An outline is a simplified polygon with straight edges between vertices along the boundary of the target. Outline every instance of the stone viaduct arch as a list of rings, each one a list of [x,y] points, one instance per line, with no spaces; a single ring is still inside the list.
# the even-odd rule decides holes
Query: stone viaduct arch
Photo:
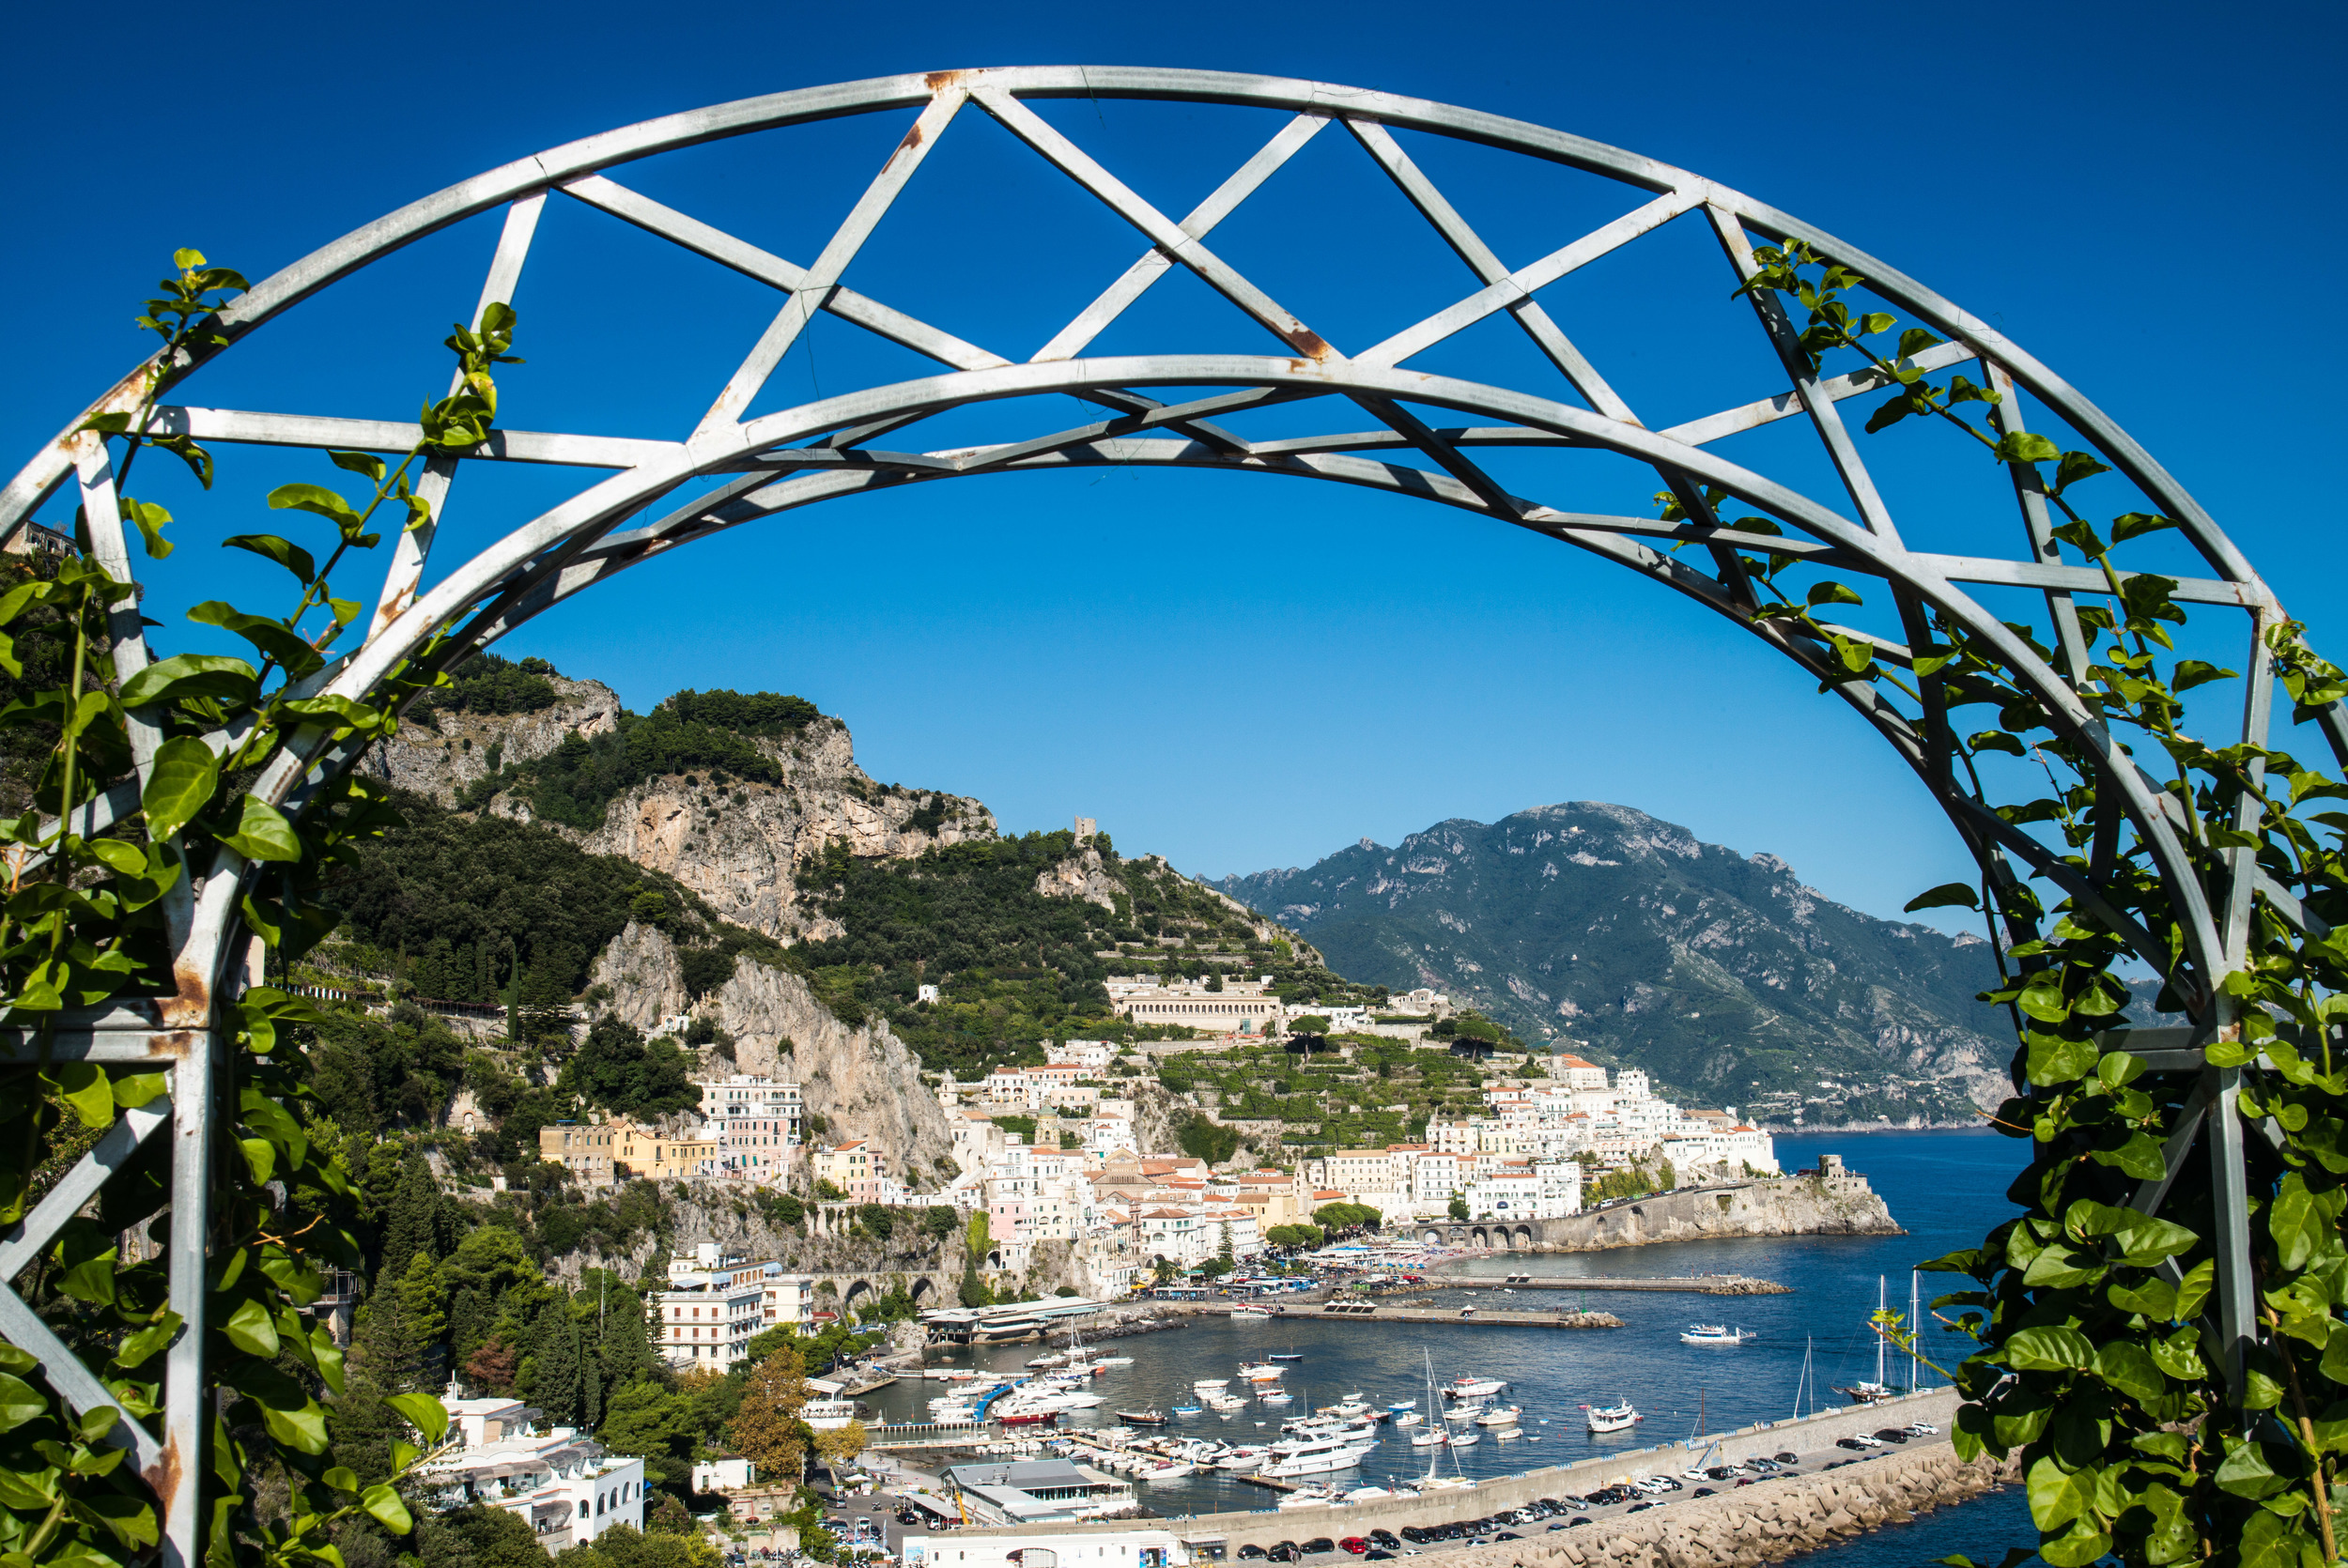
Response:
[[[1923,548],[1905,535],[1890,484],[1870,469],[1838,407],[1881,383],[1813,370],[1774,295],[1759,295],[1748,327],[1771,366],[1740,399],[1656,429],[1575,342],[1556,284],[1666,230],[1704,234],[1720,252],[1713,300],[1753,275],[1754,243],[1801,240],[1863,275],[1868,293],[1946,341],[1917,353],[1925,369],[1960,368],[2004,396],[2005,429],[2041,423],[2095,453],[2179,531],[2124,550],[2176,579],[2176,600],[2238,611],[2248,689],[2240,738],[2265,739],[2272,669],[2263,634],[2286,617],[2280,601],[2203,507],[2084,395],[2006,337],[1905,272],[1767,204],[1636,153],[1472,110],[1325,84],[1194,70],[1038,67],[909,75],[787,92],[673,115],[547,150],[426,196],[267,277],[221,313],[219,345],[135,368],[0,487],[0,534],[80,515],[94,560],[130,579],[113,454],[84,420],[157,406],[147,427],[227,449],[255,446],[408,452],[419,428],[316,408],[231,409],[176,399],[175,388],[280,315],[409,244],[465,220],[502,212],[480,304],[514,299],[550,203],[576,204],[774,290],[777,314],[691,430],[602,435],[506,428],[471,453],[433,460],[424,488],[441,516],[462,469],[520,462],[603,475],[457,564],[430,560],[439,521],[398,536],[362,642],[303,684],[311,695],[363,698],[420,653],[443,669],[583,592],[687,545],[821,503],[906,485],[1094,466],[1213,470],[1352,485],[1523,529],[1593,555],[1721,614],[1823,683],[1838,669],[1822,632],[1749,616],[1755,603],[1738,552],[1780,553],[1880,585],[1892,614],[1862,634],[1891,667],[1910,669],[1936,616],[1996,653],[2058,730],[2094,761],[2181,913],[2174,948],[2102,902],[2109,855],[2086,866],[2001,816],[1952,755],[1948,713],[1928,676],[1914,698],[1847,681],[1832,688],[1914,772],[1994,882],[2037,878],[2105,915],[2186,1005],[2190,1027],[2136,1037],[2155,1069],[2199,1068],[2198,1043],[2227,1018],[2219,983],[2243,959],[2251,903],[2305,931],[2311,918],[2238,851],[2230,902],[2215,907],[2154,784],[2104,730],[2067,676],[2086,662],[2075,598],[2109,590],[2102,573],[2061,561],[2036,491]],[[1136,258],[1120,276],[1082,283],[1087,304],[1046,342],[981,346],[848,284],[853,262],[927,232],[883,217],[920,200],[930,152],[969,119],[988,120],[1135,233]],[[1314,328],[1209,240],[1316,139],[1352,144],[1462,269],[1456,288],[1382,342],[1346,342]],[[631,166],[695,146],[866,115],[894,115],[906,129],[818,254],[791,260],[630,187]],[[217,1001],[245,950],[239,899],[249,868],[224,849],[174,932],[178,992],[63,1015],[50,1047],[67,1057],[162,1064],[209,1084],[223,1055]],[[1042,110],[1066,99],[1168,101],[1276,116],[1278,128],[1187,215],[1156,207]],[[1459,143],[1609,184],[1617,215],[1513,264],[1455,208],[1413,148]],[[819,313],[876,335],[935,368],[745,419],[784,355]],[[165,1375],[170,1444],[184,1454],[200,1446],[203,1159],[175,1164],[172,1306],[190,1322]],[[1086,357],[1155,284],[1177,273],[1228,304],[1233,330]],[[364,746],[313,727],[278,752],[250,786],[254,796],[298,814]],[[1485,323],[1522,333],[1536,368],[1498,383],[1431,371],[1429,356]],[[1669,521],[1579,507],[1589,461],[1651,473],[1685,515]],[[141,1431],[124,1439],[167,1499],[166,1559],[193,1561],[193,1473]],[[104,1391],[10,1294],[0,1292],[0,1332],[43,1356],[69,1402],[105,1403]],[[2239,1213],[2241,1122],[2220,1113],[2170,1151],[2172,1170],[2201,1137]],[[209,1094],[188,1092],[168,1110],[176,1146],[202,1156],[214,1111]],[[1005,434],[980,446],[923,439],[923,422],[984,409]],[[135,807],[145,761],[78,822],[90,834]],[[1802,459],[1722,444],[1768,426],[1809,436]],[[2248,1283],[2237,1272],[2217,1293],[2230,1341],[2248,1331]],[[117,675],[150,660],[133,615],[116,642]],[[1537,495],[1496,473],[1526,453],[1543,458]],[[2335,703],[2320,719],[2335,755],[2348,760],[2348,718]],[[1338,261],[1374,269],[1389,254],[1383,235]],[[1508,1247],[1523,1233],[1475,1225],[1469,1244]],[[7,1039],[14,1061],[33,1059],[28,1030]],[[2034,645],[2006,624],[2025,613],[2039,626]],[[1724,520],[1714,497],[1762,515]]]

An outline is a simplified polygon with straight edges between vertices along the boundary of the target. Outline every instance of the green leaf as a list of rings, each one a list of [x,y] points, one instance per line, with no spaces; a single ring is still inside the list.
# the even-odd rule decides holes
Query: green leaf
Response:
[[[404,1393],[387,1397],[383,1402],[417,1429],[425,1437],[426,1449],[437,1447],[447,1429],[450,1419],[447,1411],[437,1398],[423,1393]]]
[[[2033,1521],[2042,1532],[2050,1533],[2076,1519],[2092,1514],[2093,1492],[2092,1472],[2065,1470],[2049,1455],[2033,1462],[2027,1473],[2027,1496]]]
[[[89,1061],[61,1063],[53,1071],[61,1095],[85,1127],[92,1129],[103,1129],[113,1124],[115,1104],[111,1085],[101,1068]]]
[[[2078,1253],[2062,1245],[2049,1245],[2032,1258],[2024,1272],[2024,1283],[2030,1286],[2061,1289],[2074,1288],[2093,1282],[2106,1272],[2104,1265],[2091,1254]]]
[[[1902,359],[1911,358],[1916,354],[1937,346],[1945,341],[1927,329],[1917,327],[1904,331],[1899,340],[1898,357]]]
[[[2088,453],[2074,451],[2062,453],[2053,488],[2054,494],[2060,494],[2071,484],[2112,470]]]
[[[329,450],[328,455],[337,468],[365,475],[371,482],[380,484],[386,471],[386,466],[382,459],[370,453],[336,451]]]
[[[169,1346],[184,1323],[180,1314],[166,1310],[160,1320],[127,1336],[115,1358],[115,1364],[127,1371],[135,1368]]]
[[[2131,1286],[2114,1283],[2107,1288],[2107,1300],[2124,1312],[2139,1314],[2158,1322],[2173,1321],[2175,1314],[2176,1292],[2168,1281],[2155,1277],[2143,1280]]]
[[[2168,1381],[2145,1347],[2133,1340],[2121,1339],[2106,1344],[2096,1352],[2093,1369],[2096,1376],[2107,1384],[2140,1403],[2158,1399],[2168,1391]]]
[[[316,579],[315,561],[308,551],[276,535],[254,534],[234,536],[223,541],[223,546],[247,550],[276,561],[298,577],[306,588]]]
[[[2214,1259],[2205,1259],[2186,1273],[2178,1287],[2175,1317],[2179,1320],[2190,1320],[2198,1315],[2214,1284]]]
[[[366,1488],[362,1500],[367,1512],[394,1534],[406,1534],[411,1530],[413,1522],[408,1508],[392,1486],[380,1483]]]
[[[2277,1474],[2267,1460],[2259,1443],[2245,1441],[2234,1447],[2218,1468],[2215,1478],[2220,1489],[2240,1497],[2257,1499],[2271,1495],[2289,1483],[2286,1478]]]
[[[292,678],[299,679],[316,670],[323,661],[303,637],[277,621],[243,612],[222,601],[208,601],[188,611],[190,621],[219,626],[245,638],[265,655],[285,667]]]
[[[2238,672],[2198,659],[2180,660],[2175,668],[2170,684],[2172,692],[2180,693],[2215,681],[2237,678]]]
[[[355,533],[360,524],[359,515],[340,494],[326,485],[298,482],[280,485],[270,493],[266,503],[272,509],[295,509],[326,517],[333,521],[345,535]]]
[[[48,1414],[50,1407],[48,1400],[31,1386],[16,1376],[0,1373],[0,1432],[8,1431]]]
[[[2031,463],[2057,459],[2061,454],[2055,443],[2041,435],[2028,432],[2014,432],[2006,435],[1999,442],[1995,451],[1997,460],[2006,463]]]
[[[167,558],[176,546],[162,536],[162,528],[173,520],[171,514],[159,504],[138,501],[125,497],[118,500],[117,508],[122,518],[131,522],[140,530],[148,558],[159,561]]]
[[[1861,317],[1861,335],[1875,335],[1890,331],[1896,323],[1896,318],[1889,313],[1867,313]]]
[[[2110,1549],[2110,1536],[2096,1528],[2092,1520],[2083,1518],[2062,1536],[2042,1541],[2037,1555],[2052,1568],[2085,1568],[2106,1555]]]
[[[1806,604],[1813,608],[1825,604],[1846,604],[1860,605],[1865,602],[1856,591],[1838,581],[1823,580],[1811,585],[1806,595]]]
[[[210,697],[232,702],[250,702],[257,694],[257,674],[251,666],[239,659],[213,655],[179,654],[148,666],[123,684],[120,695],[124,707],[133,709],[196,697]]]
[[[248,1299],[231,1314],[223,1326],[223,1330],[231,1343],[248,1354],[267,1358],[278,1355],[280,1341],[275,1325],[263,1302]]]
[[[2299,1568],[2303,1560],[2321,1560],[2311,1549],[2313,1544],[2303,1540],[2289,1522],[2263,1509],[2251,1514],[2242,1529],[2237,1557],[2238,1568]]]
[[[301,1453],[314,1454],[324,1453],[329,1445],[324,1410],[313,1400],[298,1408],[286,1411],[262,1404],[261,1410],[269,1433],[275,1440]]]
[[[218,785],[218,760],[204,742],[184,735],[164,741],[156,752],[153,768],[142,798],[148,836],[157,842],[171,838],[209,805]]]
[[[2267,1211],[2268,1230],[2275,1243],[2280,1267],[2289,1273],[2302,1268],[2325,1240],[2329,1230],[2328,1219],[2298,1173],[2287,1174]]]
[[[1936,907],[1957,906],[1972,909],[1979,909],[1978,892],[1970,884],[1954,882],[1937,886],[1916,897],[1902,907],[1905,914]]]
[[[2068,1019],[2073,1009],[2072,1002],[2064,996],[2059,977],[2042,977],[2024,987],[2016,998],[2016,1005],[2025,1015],[2039,1022],[2059,1023]],[[2087,1071],[2093,1065],[2092,1060],[2078,1070]],[[2084,1042],[2062,1041],[2065,1047]]]
[[[2152,532],[2179,526],[2175,519],[2153,514],[2131,513],[2111,520],[2110,530],[2115,544]]]
[[[222,842],[250,861],[300,862],[302,853],[300,841],[288,820],[276,808],[248,794],[241,799],[241,818],[235,832],[222,837]]]
[[[1998,1357],[2016,1371],[2084,1370],[2093,1364],[2096,1352],[2093,1344],[2079,1330],[2059,1325],[2044,1325],[2019,1330],[2008,1339]]]

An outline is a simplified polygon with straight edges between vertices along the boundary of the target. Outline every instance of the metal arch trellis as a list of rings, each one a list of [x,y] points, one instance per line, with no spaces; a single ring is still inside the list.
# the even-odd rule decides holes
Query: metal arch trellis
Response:
[[[2019,484],[2016,548],[1974,556],[1910,550],[1845,426],[1837,403],[1888,384],[1875,373],[1816,374],[1773,295],[1755,293],[1755,317],[1791,385],[1670,429],[1650,430],[1540,303],[1546,286],[1681,218],[1709,224],[1737,283],[1753,278],[1753,237],[1807,243],[1864,275],[1867,288],[1952,340],[1917,357],[1926,370],[1977,361],[1988,385],[2029,392],[2180,525],[2210,574],[2177,583],[2174,599],[2241,609],[2250,623],[2243,741],[2264,745],[2278,600],[2202,508],[2093,405],[2003,336],[1900,272],[1787,215],[1681,170],[1583,139],[1478,112],[1324,84],[1189,70],[1027,67],[892,77],[725,103],[591,137],[490,171],[390,214],[264,280],[220,314],[223,345],[139,366],[0,490],[0,534],[17,530],[59,487],[72,484],[96,560],[131,580],[106,438],[83,427],[88,415],[136,411],[245,334],[378,258],[440,228],[503,207],[504,224],[480,296],[483,308],[512,298],[549,195],[579,201],[782,294],[774,319],[683,440],[505,430],[462,459],[615,470],[425,588],[433,526],[401,535],[363,643],[303,682],[312,692],[363,699],[426,646],[442,669],[589,588],[690,542],[826,500],[934,480],[1099,464],[1194,468],[1327,481],[1433,501],[1541,533],[1641,573],[1736,621],[1825,682],[1834,654],[1810,626],[1759,619],[1738,551],[1771,551],[1884,580],[1916,645],[1932,613],[1994,651],[2108,781],[2176,901],[2182,955],[2104,903],[2097,879],[1993,811],[1954,766],[1948,724],[1930,695],[1905,706],[1866,683],[1834,684],[1930,789],[1995,885],[2042,878],[2103,915],[2187,1005],[2190,1026],[2124,1032],[2129,1049],[2155,1070],[2201,1073],[2201,1087],[2139,1205],[2156,1207],[2195,1147],[2207,1145],[2217,1200],[2217,1332],[2233,1366],[2254,1330],[2238,1068],[2207,1067],[2201,1048],[2237,1027],[2222,981],[2245,961],[2254,899],[2314,937],[2325,929],[2237,849],[2229,897],[2214,904],[2188,861],[2178,808],[2108,734],[2070,678],[2085,662],[2073,596],[2109,592],[2103,573],[2060,562],[2043,496]],[[49,1040],[56,1056],[168,1068],[172,1095],[127,1116],[0,1247],[10,1280],[147,1138],[171,1128],[170,1304],[186,1325],[168,1355],[162,1436],[125,1418],[115,1436],[165,1502],[164,1560],[182,1568],[197,1558],[196,1475],[207,1406],[202,1373],[208,1185],[241,937],[241,863],[228,857],[168,912],[178,992],[65,1016]],[[1014,361],[847,287],[849,266],[958,115],[975,106],[1142,236],[1139,259],[1028,359]],[[1451,304],[1379,344],[1341,351],[1209,247],[1208,237],[1302,147],[1334,125],[1346,131],[1470,272],[1474,284]],[[609,171],[682,146],[842,116],[910,110],[913,124],[819,255],[800,266],[627,189]],[[1289,111],[1286,125],[1186,216],[1162,213],[1036,113],[1028,100],[1077,97],[1166,100]],[[1451,137],[1602,176],[1648,195],[1641,206],[1537,260],[1510,269],[1395,139],[1394,129]],[[1502,446],[1607,451],[1653,469],[1685,511],[1681,522],[1565,511],[1500,485],[1475,453]],[[1183,269],[1278,340],[1276,352],[1086,359],[1085,349],[1158,281]],[[746,422],[743,414],[818,311],[935,361],[935,377],[858,390]],[[306,414],[158,405],[146,429],[219,443],[408,452],[418,426]],[[875,442],[942,409],[1065,392],[1101,408],[1099,421],[970,451],[890,450]],[[1587,406],[1411,370],[1408,361],[1480,321],[1509,316]],[[1784,419],[1808,423],[1843,492],[1830,503],[1722,458],[1711,443]],[[302,730],[250,786],[254,796],[294,813],[364,748]],[[37,1356],[56,1391],[82,1411],[115,1400],[12,1290],[0,1290],[0,1336]],[[1300,438],[1251,439],[1221,422],[1274,405],[1338,405],[1370,423]],[[2042,592],[2055,630],[2050,662],[1968,592],[1966,584]],[[76,813],[85,835],[134,809],[155,741],[132,729],[135,778]],[[1771,537],[1722,523],[1707,491],[1739,497],[1793,531]],[[116,675],[126,679],[149,661],[133,609],[116,638]],[[422,484],[437,515],[461,463],[440,458]],[[640,519],[683,485],[717,475],[724,484],[648,521]],[[2348,716],[2335,704],[2321,720],[2334,753],[2348,761]],[[0,1031],[6,1060],[33,1060],[34,1030]],[[1872,636],[1878,657],[1904,665],[1911,650]],[[1438,428],[1416,409],[1453,410],[1471,423]],[[2018,399],[2007,397],[2002,428],[2020,429]]]

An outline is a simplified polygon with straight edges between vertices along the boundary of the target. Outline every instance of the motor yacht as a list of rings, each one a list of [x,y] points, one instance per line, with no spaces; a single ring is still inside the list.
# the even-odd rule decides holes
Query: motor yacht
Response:
[[[1258,1472],[1266,1478],[1285,1478],[1322,1473],[1356,1467],[1368,1449],[1338,1437],[1316,1437],[1289,1440],[1272,1445],[1272,1454]]]
[[[1488,1408],[1476,1414],[1474,1418],[1475,1424],[1485,1427],[1503,1427],[1515,1426],[1521,1415],[1521,1407],[1512,1406]]]
[[[1644,1419],[1629,1402],[1612,1407],[1584,1407],[1588,1431],[1594,1434],[1603,1434],[1628,1430]]]
[[[1454,1400],[1490,1397],[1505,1391],[1508,1386],[1506,1380],[1487,1376],[1462,1376],[1443,1386],[1441,1391],[1445,1398]]]
[[[1759,1336],[1755,1333],[1745,1330],[1739,1327],[1733,1330],[1723,1325],[1692,1324],[1678,1336],[1683,1344],[1692,1345],[1718,1345],[1736,1346]]]

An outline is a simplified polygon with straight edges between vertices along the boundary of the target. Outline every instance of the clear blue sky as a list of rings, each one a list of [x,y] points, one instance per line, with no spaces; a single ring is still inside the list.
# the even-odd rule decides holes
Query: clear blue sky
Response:
[[[105,16],[28,8],[8,24],[18,84],[0,104],[15,312],[0,411],[10,468],[145,349],[126,322],[173,245],[194,244],[258,277],[343,231],[464,176],[579,135],[708,101],[897,71],[1022,62],[1179,65],[1313,77],[1482,107],[1653,154],[1746,191],[1892,258],[2015,336],[2113,412],[2196,491],[2340,657],[2339,501],[2319,483],[2338,457],[2341,14],[2336,7],[2132,5],[1796,11],[1741,4],[745,6],[508,5],[439,16],[409,8],[248,6],[178,44],[179,10],[131,4]],[[640,709],[682,685],[796,690],[847,719],[876,777],[981,795],[1014,831],[1096,815],[1120,841],[1207,875],[1308,862],[1340,844],[1572,797],[1630,803],[1744,851],[1775,851],[1830,895],[1880,915],[1970,867],[1925,796],[1845,712],[1735,630],[1563,547],[1431,509],[1316,486],[1117,472],[920,488],[825,509],[694,550],[534,625],[505,646],[608,681]],[[509,424],[680,436],[773,309],[773,296],[641,242],[609,238],[596,262],[533,263],[517,298],[533,364],[506,380]],[[992,161],[1005,137],[970,116],[925,168],[942,221],[848,281],[1020,359],[1077,302],[1002,235],[1079,255],[1089,295],[1139,248],[1058,177]],[[491,235],[478,224],[426,242],[245,346],[186,401],[399,417],[443,376],[436,338],[469,305]],[[1465,293],[1456,263],[1428,248],[1333,268],[1317,243],[1380,232],[1358,153],[1333,132],[1229,244],[1301,314],[1361,342],[1421,296]],[[805,263],[903,127],[897,115],[820,129],[789,167],[744,146],[701,153],[645,187]],[[1599,275],[1574,302],[1584,345],[1655,402],[1776,390],[1703,361],[1697,325],[1638,296],[1698,253],[1682,248],[1639,277]],[[1213,185],[1274,122],[1112,103],[1054,107],[1053,118],[1177,210]],[[1438,170],[1454,197],[1517,262],[1614,209],[1462,153]],[[213,540],[253,525],[251,499],[280,474],[234,465],[208,505],[145,479],[186,514],[179,567],[226,572]],[[450,528],[478,544],[545,503],[547,475],[464,482]],[[761,407],[870,368],[853,329],[826,321]],[[148,603],[163,621],[221,590],[180,573]],[[1169,288],[1162,317],[1136,316],[1134,346],[1197,302]],[[1725,285],[1707,274],[1691,299],[1725,310]],[[232,596],[260,597],[262,579],[227,572]],[[1561,504],[1630,505],[1618,487]]]

